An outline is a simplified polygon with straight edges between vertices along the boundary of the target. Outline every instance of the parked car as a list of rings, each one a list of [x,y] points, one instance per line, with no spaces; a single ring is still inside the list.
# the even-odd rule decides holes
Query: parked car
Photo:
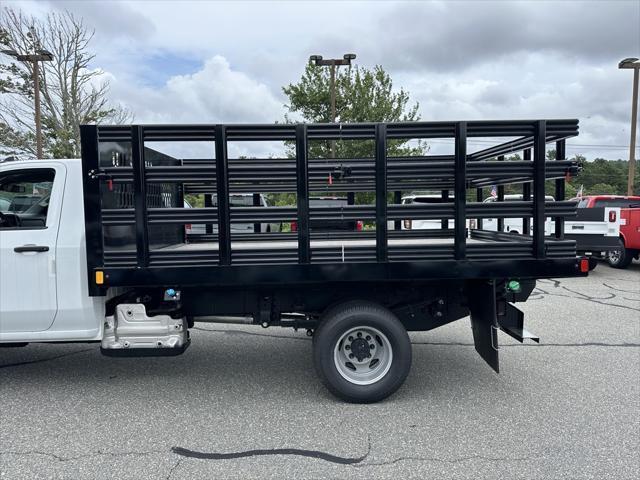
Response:
[[[402,198],[402,204],[413,204],[417,203],[436,204],[444,202],[451,202],[454,200],[451,196],[446,200],[442,198],[441,194],[425,194],[413,193]],[[402,224],[402,229],[408,230],[433,229],[438,229],[442,228],[442,221],[438,219],[427,219],[417,220],[404,220]],[[522,233],[522,218],[504,218],[504,231],[516,234]],[[483,230],[498,231],[498,222],[496,218],[485,218],[482,226]],[[514,194],[512,195],[505,195],[504,201],[523,201],[523,195]],[[553,230],[553,224],[552,219],[547,218],[545,224],[545,234],[550,234]],[[477,229],[477,219],[467,219],[467,228]],[[488,197],[482,203],[491,203],[497,201],[497,197]],[[454,219],[449,219],[447,228],[454,229]],[[555,200],[551,195],[544,198],[547,202]],[[533,222],[531,218],[531,226]]]
[[[441,194],[417,193],[412,193],[402,197],[401,202],[403,205],[414,204],[437,204],[445,202],[453,202],[453,197],[451,196],[446,200],[442,198]],[[401,228],[404,230],[442,229],[442,221],[438,219],[406,219],[402,221]],[[449,219],[448,224],[448,229],[453,229],[455,223],[453,219]],[[389,229],[393,229],[393,222],[389,222]]]
[[[613,268],[626,268],[640,253],[640,213],[633,211],[634,208],[640,207],[640,196],[610,195],[588,195],[586,196],[573,198],[578,204],[578,216],[588,209],[605,209],[605,219],[618,225],[615,234],[616,239],[615,243],[604,251],[598,252],[597,256],[602,259],[606,259]]]
[[[616,207],[620,207],[620,230],[619,234],[620,242],[620,248],[616,250],[611,250],[606,253],[606,258],[610,266],[614,268],[626,268],[634,259],[638,259],[640,255],[640,196],[597,195],[581,197],[578,201],[578,208]]]
[[[363,222],[359,220],[353,221],[349,220],[345,221],[337,219],[333,220],[310,220],[309,227],[311,231],[359,231],[363,230]],[[311,210],[321,207],[326,207],[335,208],[336,212],[342,207],[348,206],[348,202],[347,198],[341,197],[309,197],[309,206]],[[297,221],[291,222],[291,232],[297,231]],[[333,218],[339,218],[336,214]]]
[[[516,234],[524,233],[522,218],[504,218],[504,232]],[[498,219],[494,218],[485,218],[482,226],[483,230],[498,231]],[[553,232],[554,226],[554,221],[550,218],[545,218],[545,235],[549,235]],[[509,194],[504,196],[504,201],[523,201],[523,194]],[[483,203],[490,203],[498,201],[497,197],[489,197],[484,199]],[[551,202],[555,201],[554,197],[548,195],[544,197],[546,202]],[[530,219],[530,231],[532,231],[533,219]]]
[[[620,250],[614,250],[607,253],[607,260],[609,265],[615,268],[625,268],[632,263],[633,259],[639,259],[640,255],[640,201],[639,203],[630,205],[630,208],[625,208],[621,209],[621,219],[620,236],[621,246]]]
[[[230,207],[248,207],[253,206],[253,193],[237,194],[230,195]],[[192,237],[206,234],[206,224],[186,224],[185,229],[186,235]],[[254,223],[241,223],[231,222],[230,227],[232,233],[250,233],[254,232]],[[266,233],[271,232],[275,232],[280,230],[280,224],[260,223],[260,232]],[[264,195],[260,194],[260,207],[267,207],[268,203]],[[212,199],[213,207],[217,206],[217,196],[213,194]],[[184,208],[194,208],[185,198],[184,203]],[[217,225],[213,224],[212,229],[212,233],[217,233]]]

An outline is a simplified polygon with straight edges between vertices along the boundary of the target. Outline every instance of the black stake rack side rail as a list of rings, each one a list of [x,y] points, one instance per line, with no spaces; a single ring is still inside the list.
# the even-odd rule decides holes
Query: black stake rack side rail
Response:
[[[578,120],[528,120],[520,121],[430,122],[383,124],[302,125],[207,125],[85,126],[81,127],[89,279],[95,270],[104,270],[108,286],[189,285],[217,285],[247,282],[280,284],[290,282],[404,280],[408,279],[517,277],[526,278],[580,275],[573,242],[563,240],[561,225],[565,217],[575,215],[575,205],[556,195],[558,202],[544,202],[544,182],[556,178],[556,194],[565,176],[576,175],[579,166],[564,158],[564,140],[578,134]],[[155,248],[149,237],[150,225],[183,225],[189,223],[217,224],[217,231],[206,236],[216,247],[184,250]],[[215,159],[183,160],[181,164],[155,165],[145,157],[145,142],[215,141]],[[215,193],[221,200],[218,205],[194,209],[150,207],[145,201],[148,185],[180,184],[181,193]],[[341,246],[312,246],[312,241],[324,238],[308,228],[310,220],[373,220],[376,231],[338,234],[332,239],[370,239],[369,243]],[[228,159],[227,144],[231,141],[290,141],[296,145],[296,159]],[[343,159],[307,159],[310,140],[373,140],[373,158]],[[454,155],[386,158],[388,139],[451,138],[455,143]],[[503,238],[501,232],[472,231],[469,238],[482,242],[467,244],[466,218],[515,218],[532,219],[534,235]],[[350,205],[338,208],[309,207],[309,191],[376,192],[376,205]],[[228,197],[235,193],[284,192],[297,192],[297,207],[230,207]],[[480,199],[482,186],[523,183],[525,202],[466,203],[466,188],[476,188]],[[394,192],[398,203],[401,190],[410,191],[425,187],[442,190],[452,201],[427,205],[387,205],[387,193]],[[298,233],[241,236],[231,232],[230,224],[290,221],[298,221]],[[406,219],[455,219],[455,229],[435,232],[387,231],[387,222]],[[135,231],[135,248],[105,249],[104,228],[123,225]],[[102,195],[115,184],[129,188],[134,202],[124,208],[104,208]],[[132,159],[115,167],[104,161],[105,150],[115,145],[128,146]],[[467,152],[468,137],[508,137],[508,141],[474,152]],[[231,241],[257,240],[268,246],[270,240],[291,242],[284,248],[254,247],[232,249]],[[388,240],[441,237],[442,243],[409,245]],[[545,144],[553,141],[562,154],[557,161],[546,161]],[[544,221],[548,215],[556,219],[556,236],[544,238]],[[500,162],[502,155],[523,150],[525,161]],[[104,294],[105,289],[89,282],[92,295]]]
[[[229,193],[253,193],[257,190],[270,193],[296,193],[296,159],[270,159],[229,159]],[[374,162],[370,159],[310,159],[309,164],[309,190],[330,193],[347,191],[362,192],[375,190]],[[430,156],[405,158],[388,157],[387,178],[388,190],[452,189],[455,170],[454,157],[435,160]],[[214,160],[207,161],[188,159],[183,161],[184,167],[152,167],[147,182],[162,183],[172,181],[185,183],[185,194],[216,194]],[[483,187],[528,182],[533,174],[533,164],[529,161],[496,162],[483,161],[475,164],[470,162],[467,168],[467,183],[469,187]],[[576,176],[579,168],[575,160],[548,161],[545,175],[547,180]],[[103,173],[110,176],[114,183],[130,183],[133,179],[132,168],[112,167],[103,169]],[[332,184],[328,183],[328,177],[332,175]]]

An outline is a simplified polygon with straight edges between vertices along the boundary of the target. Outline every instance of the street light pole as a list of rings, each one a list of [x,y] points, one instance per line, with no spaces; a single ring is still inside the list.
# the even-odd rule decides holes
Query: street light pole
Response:
[[[33,73],[34,91],[35,113],[36,139],[36,155],[39,160],[43,157],[43,144],[41,130],[41,112],[40,99],[39,76],[39,70],[38,61],[33,61]]]
[[[331,100],[330,98],[331,104],[331,122],[335,124],[336,116],[336,93],[335,89],[336,71],[336,66],[333,62],[330,67],[330,84]]]
[[[40,87],[39,82],[39,62],[49,61],[53,61],[53,54],[45,50],[38,49],[35,53],[29,54],[20,54],[14,50],[3,50],[2,52],[17,59],[18,61],[31,62],[33,70],[32,75],[34,86],[34,100],[35,106],[34,110],[36,137],[36,157],[41,160],[43,156],[43,143],[41,123]]]
[[[635,160],[636,137],[637,123],[638,99],[638,91],[640,79],[640,60],[637,58],[628,58],[621,61],[618,65],[620,69],[633,69],[634,71],[631,122],[630,144],[629,159],[627,194],[630,196],[634,194]]]
[[[330,66],[330,108],[331,122],[336,123],[336,68],[342,65],[351,65],[351,61],[356,58],[356,54],[345,54],[342,59],[325,59],[320,55],[314,55],[310,56],[309,61],[317,66]],[[330,155],[331,159],[336,157],[335,140],[332,140],[330,146],[331,151]]]

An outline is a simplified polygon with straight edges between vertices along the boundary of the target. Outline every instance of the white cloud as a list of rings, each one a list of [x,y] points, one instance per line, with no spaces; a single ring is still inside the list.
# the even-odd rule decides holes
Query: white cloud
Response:
[[[260,83],[241,72],[233,70],[226,59],[220,56],[215,56],[205,62],[201,70],[191,74],[172,77],[160,88],[144,87],[129,83],[128,79],[119,80],[114,76],[112,82],[112,92],[115,98],[120,97],[135,113],[137,122],[144,123],[233,123],[250,122],[254,123],[271,122],[284,116],[281,102],[274,96],[266,85]]]
[[[69,8],[96,28],[96,64],[112,74],[113,98],[131,108],[139,122],[271,122],[282,119],[284,98],[280,87],[298,79],[310,53],[336,57],[353,50],[360,66],[384,65],[397,85],[409,91],[413,99],[420,101],[423,120],[456,119],[543,118],[580,118],[581,136],[571,143],[625,145],[629,142],[631,74],[617,69],[617,61],[626,56],[640,56],[640,1],[446,2],[242,2],[180,2],[178,9],[173,2],[88,2],[9,3],[42,15],[47,5],[52,9]],[[624,149],[579,148],[589,156],[626,157]]]
[[[191,74],[171,77],[165,84],[159,87],[140,86],[126,78],[120,78],[112,74],[108,76],[111,85],[112,99],[126,105],[135,115],[135,122],[142,124],[181,123],[271,123],[284,117],[284,110],[281,101],[274,96],[267,86],[232,68],[223,56],[215,56],[205,62],[201,70]],[[185,152],[162,150],[179,155],[200,156],[204,155],[211,157],[213,152],[207,150],[205,145],[198,145]],[[258,155],[267,153],[259,145],[247,145],[229,154],[240,155]]]

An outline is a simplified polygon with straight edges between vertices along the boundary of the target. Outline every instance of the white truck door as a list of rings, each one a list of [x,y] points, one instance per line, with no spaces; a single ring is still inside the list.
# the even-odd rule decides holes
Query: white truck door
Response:
[[[41,167],[21,167],[17,164],[0,170],[0,332],[31,332],[47,330],[54,321],[57,311],[55,252],[66,172],[62,165],[43,162]]]

